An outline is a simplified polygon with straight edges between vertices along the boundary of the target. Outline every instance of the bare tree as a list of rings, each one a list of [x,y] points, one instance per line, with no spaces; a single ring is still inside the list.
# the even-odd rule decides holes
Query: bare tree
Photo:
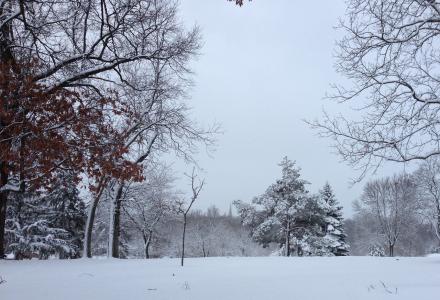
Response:
[[[376,218],[379,224],[381,232],[384,236],[389,250],[389,256],[394,256],[394,248],[396,243],[404,232],[410,225],[417,213],[416,209],[417,205],[416,185],[411,177],[407,175],[400,175],[390,178],[380,179],[369,182],[365,185],[361,200],[365,210]]]
[[[332,138],[336,149],[345,161],[361,170],[360,180],[369,170],[374,170],[385,161],[404,162],[423,160],[440,154],[440,109],[440,58],[437,47],[440,41],[440,5],[437,1],[423,0],[400,0],[396,1],[378,0],[348,0],[346,15],[339,27],[346,35],[338,42],[336,70],[350,80],[350,84],[344,86],[336,85],[330,98],[348,105],[356,111],[353,117],[324,115],[324,120],[311,123],[324,136]]]
[[[440,160],[436,157],[432,157],[421,164],[418,170],[414,174],[415,179],[417,180],[419,195],[422,202],[422,213],[432,225],[438,242],[440,243]]]
[[[190,84],[189,76],[190,72],[184,64],[188,64],[189,60],[182,60],[181,65],[182,69],[177,72],[166,63],[159,60],[152,60],[150,79],[144,78],[137,70],[132,70],[132,80],[140,83],[135,84],[149,87],[148,91],[129,90],[126,94],[126,104],[130,111],[134,112],[128,126],[126,126],[124,138],[127,151],[126,158],[135,165],[140,167],[165,152],[173,151],[179,156],[188,161],[192,161],[192,155],[197,149],[198,145],[203,144],[208,147],[214,144],[214,135],[218,130],[217,124],[205,130],[200,127],[187,116],[189,110],[184,101],[187,89]],[[117,186],[114,198],[112,202],[112,212],[110,221],[109,252],[111,257],[119,257],[120,217],[123,190],[130,180],[119,180]]]
[[[178,202],[178,213],[182,215],[183,217],[182,243],[181,262],[181,266],[185,265],[184,264],[185,250],[185,239],[187,223],[187,217],[190,210],[193,205],[197,199],[205,183],[204,179],[202,180],[197,180],[197,176],[195,172],[195,168],[193,168],[192,175],[185,175],[190,178],[191,184],[192,196],[187,204],[182,200]]]
[[[172,185],[173,179],[167,167],[161,165],[148,170],[148,176],[144,182],[127,186],[123,196],[124,200],[122,208],[129,225],[133,230],[141,235],[144,242],[144,251],[146,259],[150,258],[150,247],[157,233],[158,228],[162,225],[163,219],[167,216],[173,215],[176,210],[176,204],[177,196],[175,191],[173,191]]]

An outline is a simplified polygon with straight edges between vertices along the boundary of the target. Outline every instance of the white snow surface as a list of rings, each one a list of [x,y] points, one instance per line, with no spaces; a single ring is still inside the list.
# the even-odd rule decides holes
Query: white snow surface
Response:
[[[6,282],[0,285],[0,299],[17,300],[74,300],[92,300],[182,299],[202,300],[217,299],[250,299],[255,300],[266,299],[296,299],[301,300],[314,299],[337,300],[348,299],[352,300],[375,299],[419,299],[423,300],[440,299],[440,255],[421,258],[342,257],[307,257],[209,258],[186,259],[184,268],[180,267],[178,259],[131,260],[99,259],[33,261],[0,261],[0,275]]]

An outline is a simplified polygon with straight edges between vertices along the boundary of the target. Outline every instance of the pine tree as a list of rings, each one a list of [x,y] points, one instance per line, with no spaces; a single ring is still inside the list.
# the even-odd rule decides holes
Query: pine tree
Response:
[[[349,246],[346,242],[346,236],[344,232],[343,225],[342,208],[339,204],[329,183],[326,183],[320,192],[320,203],[322,206],[325,213],[324,219],[325,221],[323,231],[325,234],[323,238],[323,243],[328,252],[336,256],[343,256],[348,255],[349,250]]]
[[[258,197],[254,198],[251,204],[243,203],[239,201],[235,203],[243,220],[243,223],[251,228],[253,239],[264,246],[274,242],[279,244],[284,255],[290,256],[294,250],[297,255],[312,254],[310,243],[315,240],[316,232],[319,231],[322,221],[321,214],[315,198],[310,196],[306,188],[307,181],[303,180],[300,175],[300,169],[296,167],[294,162],[285,157],[280,164],[282,171],[282,177],[269,187],[264,194]]]
[[[68,232],[60,228],[52,227],[50,221],[44,216],[48,211],[48,207],[43,204],[42,196],[35,193],[22,193],[14,195],[14,199],[8,207],[6,223],[7,251],[13,253],[15,258],[19,259],[37,257],[41,259],[46,259],[52,254],[70,250],[65,240],[68,236]]]
[[[65,251],[60,253],[61,258],[78,258],[82,247],[82,242],[84,235],[84,230],[86,215],[85,203],[79,195],[79,191],[75,182],[73,174],[66,172],[61,172],[56,182],[52,188],[52,192],[45,196],[43,200],[49,208],[46,217],[53,228],[60,228],[66,231],[68,235],[66,242],[70,247],[69,251]]]
[[[17,259],[36,257],[41,259],[45,259],[52,255],[57,255],[61,258],[72,258],[79,257],[79,252],[82,243],[85,215],[85,205],[79,196],[79,192],[71,174],[62,172],[51,187],[52,192],[48,191],[44,191],[29,193],[16,193],[7,210],[6,230],[7,236],[7,251],[13,253]]]

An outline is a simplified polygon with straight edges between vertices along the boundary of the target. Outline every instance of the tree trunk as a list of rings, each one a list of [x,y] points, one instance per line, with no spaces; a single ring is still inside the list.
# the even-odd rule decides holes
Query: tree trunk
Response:
[[[12,33],[12,23],[10,20],[8,24],[4,24],[1,31],[0,36],[0,59],[1,63],[7,64],[11,64],[11,68],[16,74],[20,73],[15,63],[14,55],[12,51],[11,42],[9,42],[13,40]],[[9,191],[1,191],[0,194],[0,259],[3,259],[5,256],[5,234],[6,212]],[[5,186],[8,182],[9,173],[7,169],[9,164],[5,161],[0,161],[0,188]],[[4,119],[0,119],[0,129],[8,126]],[[6,143],[2,142],[1,147],[11,147],[11,143]],[[7,111],[8,107],[6,106],[7,101],[2,104],[2,109]],[[2,6],[0,11],[2,14],[4,9],[7,9]],[[10,135],[3,136],[0,138],[10,138]]]
[[[91,246],[92,240],[92,235],[95,217],[98,204],[105,187],[106,183],[107,182],[103,179],[102,179],[98,187],[97,195],[94,198],[91,203],[86,223],[84,240],[83,245],[83,257],[86,258],[91,258],[92,256]]]
[[[285,249],[285,254],[288,258],[290,255],[290,222],[287,222],[286,234],[285,239],[285,244],[286,250]]]
[[[92,256],[91,245],[93,226],[95,218],[96,210],[98,204],[99,198],[94,198],[92,201],[89,211],[86,223],[85,233],[83,247],[83,257],[91,258]]]
[[[111,218],[109,234],[109,257],[118,258],[120,257],[119,252],[120,228],[120,219],[121,203],[122,199],[121,199],[124,186],[124,181],[119,186],[116,193],[115,198],[113,202],[113,205],[110,218]]]
[[[389,257],[393,257],[394,255],[394,244],[389,244]]]
[[[297,255],[299,256],[303,256],[303,251],[300,245],[297,245]]]
[[[185,247],[185,242],[186,226],[187,222],[186,221],[186,213],[184,216],[183,228],[182,241],[182,249],[181,262],[181,266],[185,265],[184,264]]]
[[[5,258],[5,231],[6,215],[7,199],[7,195],[5,191],[4,192],[0,192],[0,259],[1,259]]]
[[[8,192],[6,191],[1,191],[0,194],[0,259],[6,258],[5,257],[5,230],[6,216],[6,212],[8,196]],[[6,168],[5,163],[1,163],[0,166],[0,187],[2,187],[6,185],[8,180],[8,174]]]
[[[145,254],[145,259],[149,259],[150,257],[149,252],[149,248],[151,243],[152,237],[152,233],[150,232],[148,236],[149,237],[144,236],[144,240]]]
[[[202,241],[202,251],[203,257],[206,257],[205,244],[203,239]]]

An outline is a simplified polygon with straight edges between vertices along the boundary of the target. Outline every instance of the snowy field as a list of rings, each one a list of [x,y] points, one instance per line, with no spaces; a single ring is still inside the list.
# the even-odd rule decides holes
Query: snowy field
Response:
[[[67,300],[90,299],[97,300],[180,299],[208,300],[213,299],[266,299],[296,299],[300,300],[311,299],[347,299],[351,300],[378,299],[438,300],[440,296],[440,256],[424,258],[376,258],[372,257],[300,258],[267,257],[261,258],[225,258],[187,259],[185,268],[180,268],[178,259],[136,260],[121,260],[27,261],[0,261],[0,275],[6,282],[0,285],[0,299],[17,300]]]

